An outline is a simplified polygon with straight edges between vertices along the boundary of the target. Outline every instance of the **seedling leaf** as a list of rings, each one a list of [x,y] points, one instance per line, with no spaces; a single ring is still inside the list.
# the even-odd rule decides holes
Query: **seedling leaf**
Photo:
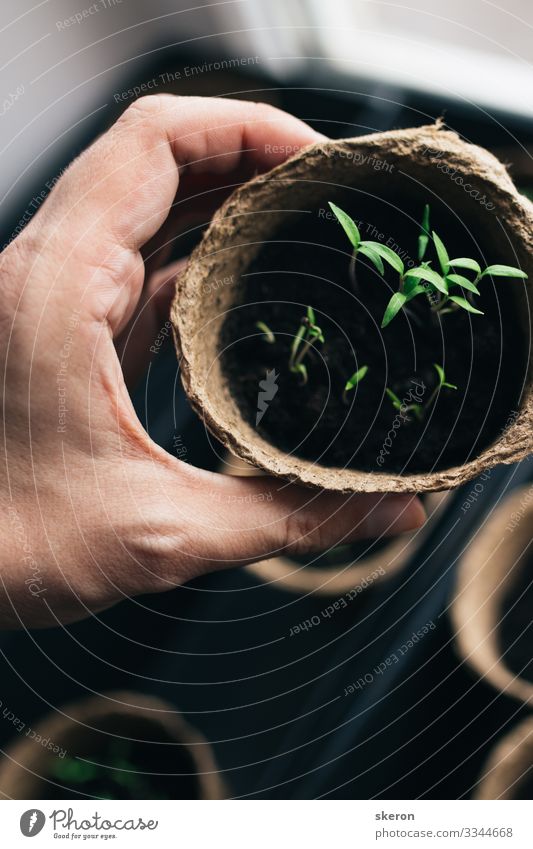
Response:
[[[451,285],[458,285],[467,290],[477,295],[481,295],[476,285],[465,277],[461,275],[451,273],[447,275],[445,279]]]
[[[325,340],[321,328],[315,325],[308,329],[308,338],[312,340],[316,339],[323,343]]]
[[[387,246],[375,241],[363,241],[360,246],[369,247],[391,266],[395,270],[402,276],[404,273],[404,263],[397,253]]]
[[[474,307],[464,298],[460,296],[455,295],[451,295],[449,299],[467,311],[472,313],[477,314],[483,315],[484,313]]]
[[[302,378],[302,384],[305,385],[308,381],[308,375],[306,365],[301,362],[290,369],[295,373],[299,373]]]
[[[381,327],[384,328],[388,325],[401,309],[407,301],[407,296],[401,292],[397,292],[392,295],[385,311],[382,322]]]
[[[306,327],[302,324],[299,328],[293,340],[291,347],[291,360],[294,360],[306,331]]]
[[[408,293],[404,292],[406,295],[406,302],[411,301],[415,297],[421,294],[427,293],[427,290],[425,286],[421,284],[418,284],[411,288],[410,288]]]
[[[351,217],[336,205],[329,201],[329,205],[332,211],[343,228],[351,243],[355,250],[358,249],[361,239],[359,229]]]
[[[418,260],[422,261],[425,255],[429,241],[429,225],[430,209],[429,204],[425,204],[421,226],[422,232],[418,239]]]
[[[316,323],[315,315],[313,310],[312,307],[308,306],[307,309],[307,318],[310,324],[311,325],[315,325]]]
[[[264,335],[265,339],[270,345],[276,342],[275,335],[270,328],[265,322],[259,321],[255,325]]]
[[[367,257],[374,265],[380,274],[384,276],[384,269],[383,262],[381,258],[377,252],[367,245],[369,244],[362,242],[359,248],[359,253]]]
[[[443,274],[445,274],[448,272],[450,263],[449,260],[449,256],[443,242],[435,231],[433,231],[432,235],[436,250],[440,266]]]
[[[439,379],[439,388],[448,388],[452,389],[457,390],[458,387],[456,385],[446,382],[446,378],[444,370],[439,364],[433,363],[434,367],[437,372]]]
[[[461,257],[453,260],[449,260],[449,265],[455,267],[463,268],[475,271],[477,275],[481,274],[481,268],[479,264],[475,260],[468,258]]]
[[[448,295],[448,287],[444,278],[434,270],[424,266],[420,266],[410,269],[405,279],[410,278],[422,279],[430,283],[439,291],[444,294]]]
[[[442,386],[445,381],[445,373],[443,368],[439,365],[435,363],[434,362],[434,367],[437,372],[439,379],[439,386]]]
[[[363,366],[352,375],[346,383],[344,391],[347,392],[354,388],[366,375],[368,371],[368,365]]]
[[[497,264],[488,267],[482,272],[481,277],[483,277],[487,275],[527,279],[527,274],[519,269],[511,266]]]
[[[402,402],[396,394],[390,389],[386,387],[385,392],[392,402],[394,408],[398,409],[402,409]]]

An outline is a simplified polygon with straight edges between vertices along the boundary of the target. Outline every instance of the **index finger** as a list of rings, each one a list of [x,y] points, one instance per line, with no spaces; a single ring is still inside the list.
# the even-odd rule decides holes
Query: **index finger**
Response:
[[[70,241],[76,241],[77,232],[100,246],[112,237],[116,244],[137,251],[158,231],[168,214],[177,192],[181,174],[194,175],[232,175],[243,169],[264,171],[273,167],[301,148],[324,138],[305,123],[282,111],[265,104],[225,99],[157,95],[139,99],[127,110],[114,126],[73,163],[59,183],[48,204],[43,207],[43,214],[53,215],[53,228],[64,226]]]

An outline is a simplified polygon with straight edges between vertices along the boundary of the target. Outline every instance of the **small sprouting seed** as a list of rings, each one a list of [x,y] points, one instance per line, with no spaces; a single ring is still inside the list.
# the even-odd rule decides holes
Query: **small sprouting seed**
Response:
[[[354,249],[357,250],[361,240],[360,232],[356,224],[350,216],[332,202],[328,202],[332,211],[343,228],[351,243]]]
[[[305,317],[301,319],[300,325],[292,343],[290,353],[288,366],[291,372],[300,374],[303,384],[307,383],[308,377],[307,366],[302,362],[317,341],[322,343],[326,342],[323,333],[320,327],[316,325],[315,313],[312,308],[308,305]]]
[[[409,417],[405,414],[410,413],[414,413],[416,419],[422,420],[424,411],[423,405],[419,403],[415,403],[407,404],[406,402],[402,402],[398,396],[390,389],[386,387],[385,391],[392,403],[393,407],[402,413],[405,422],[410,421]]]
[[[347,392],[353,389],[359,383],[363,380],[366,375],[368,371],[368,366],[364,365],[352,375],[346,383],[344,391]]]
[[[275,340],[275,335],[265,322],[259,321],[255,325],[264,335],[265,341],[271,344],[275,343],[276,339]]]

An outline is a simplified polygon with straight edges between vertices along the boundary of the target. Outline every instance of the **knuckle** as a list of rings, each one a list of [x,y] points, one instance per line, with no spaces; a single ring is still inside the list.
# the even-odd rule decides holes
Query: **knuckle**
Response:
[[[304,554],[313,549],[318,550],[325,544],[323,525],[314,513],[308,509],[304,508],[300,508],[292,512],[285,520],[285,537],[284,546],[287,552],[291,554],[300,555]]]
[[[184,529],[173,529],[158,532],[147,530],[132,534],[128,542],[127,547],[130,556],[139,567],[136,571],[134,592],[153,592],[167,589],[185,583],[201,571],[200,567],[195,566],[195,558],[192,536]]]
[[[274,119],[278,119],[287,115],[284,111],[274,106],[263,101],[252,101],[250,105],[255,109],[259,117]]]
[[[173,99],[171,95],[161,94],[151,94],[140,97],[128,106],[121,117],[121,122],[130,122],[137,123],[140,121],[145,122],[158,116],[168,105],[170,99]]]

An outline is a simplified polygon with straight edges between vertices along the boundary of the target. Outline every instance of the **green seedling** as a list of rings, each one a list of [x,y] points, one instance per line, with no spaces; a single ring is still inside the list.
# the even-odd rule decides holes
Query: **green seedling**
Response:
[[[353,248],[351,262],[354,266],[353,279],[355,279],[355,262],[359,253],[369,259],[380,274],[384,275],[384,261],[398,273],[398,291],[393,294],[386,308],[381,325],[384,329],[403,308],[417,296],[424,295],[429,299],[431,312],[440,316],[462,309],[472,314],[483,315],[482,311],[473,306],[472,297],[480,295],[478,285],[486,276],[527,279],[527,274],[516,267],[496,263],[483,269],[476,260],[466,257],[451,259],[442,239],[435,231],[430,231],[430,206],[425,204],[418,243],[418,266],[406,269],[403,260],[391,248],[378,242],[362,241],[356,224],[350,216],[331,202],[330,207],[347,235]],[[424,260],[430,243],[434,246],[439,272],[431,267],[432,260]],[[471,279],[460,273],[456,273],[456,269],[471,271],[475,276]]]
[[[391,389],[387,388],[384,390],[392,403],[393,407],[404,415],[406,421],[409,421],[408,413],[413,413],[418,420],[422,420],[423,416],[423,406],[417,403],[405,404],[400,399]]]
[[[303,362],[308,355],[313,347],[317,342],[324,343],[325,340],[321,329],[316,323],[315,315],[312,308],[308,305],[306,316],[301,320],[301,324],[292,342],[289,360],[289,368],[292,373],[299,374],[302,384],[306,384],[308,381],[307,365]]]
[[[457,385],[447,382],[445,373],[443,367],[435,363],[433,364],[438,376],[438,382],[425,405],[427,410],[435,400],[442,389],[447,389],[456,390],[458,389]]]
[[[358,255],[362,255],[369,259],[382,277],[385,273],[384,262],[388,263],[397,271],[403,270],[403,262],[399,256],[387,246],[375,241],[361,239],[360,232],[355,222],[349,215],[333,203],[329,201],[329,206],[344,230],[352,246],[352,253],[349,270],[352,284],[355,288],[356,282],[355,268]]]
[[[77,758],[69,757],[54,764],[51,771],[52,776],[77,791],[83,787],[97,782],[109,792],[107,798],[114,798],[118,799],[130,795],[134,798],[152,798],[153,794],[143,775],[139,774],[139,767],[129,758],[129,746],[127,741],[114,741],[110,746],[108,753],[104,754],[104,763],[98,764],[85,761]]]
[[[368,366],[364,365],[351,376],[347,381],[345,385],[343,395],[343,399],[344,403],[348,403],[348,393],[352,391],[364,378],[368,371]]]
[[[257,329],[261,331],[264,336],[264,340],[270,344],[274,344],[276,340],[275,335],[266,323],[262,321],[258,321],[255,325]]]
[[[446,376],[443,367],[437,364],[433,364],[437,373],[438,381],[436,385],[425,403],[419,403],[415,402],[410,404],[401,401],[399,397],[390,389],[386,388],[385,392],[391,401],[394,408],[404,415],[412,413],[418,421],[422,421],[427,412],[438,396],[442,389],[447,389],[456,390],[459,388],[454,384],[450,383],[446,380]],[[406,420],[409,420],[407,416]]]
[[[429,225],[430,209],[429,204],[426,204],[424,208],[421,226],[421,232],[418,239],[418,261],[422,262],[428,247],[430,239]]]

